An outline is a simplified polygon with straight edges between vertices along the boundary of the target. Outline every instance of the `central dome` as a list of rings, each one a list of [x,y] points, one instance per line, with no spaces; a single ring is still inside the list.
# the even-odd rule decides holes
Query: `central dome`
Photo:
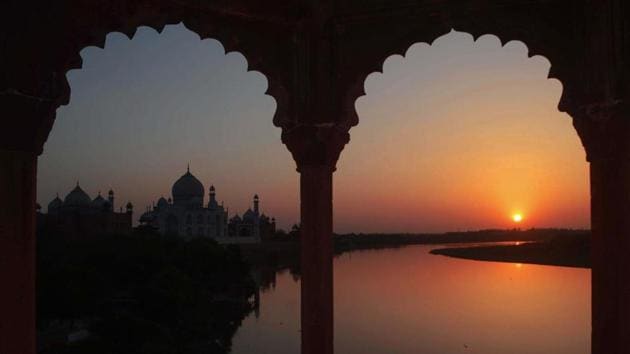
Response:
[[[172,187],[172,195],[174,200],[174,204],[197,204],[201,206],[203,204],[204,192],[204,186],[189,170],[175,182]]]

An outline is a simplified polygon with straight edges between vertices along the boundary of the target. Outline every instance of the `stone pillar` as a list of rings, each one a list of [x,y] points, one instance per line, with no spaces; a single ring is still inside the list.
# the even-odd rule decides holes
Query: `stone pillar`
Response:
[[[333,256],[332,233],[332,179],[333,169],[328,166],[303,166],[300,171],[301,226],[300,230],[301,254],[301,306],[302,354],[333,354],[333,267],[332,262]]]
[[[621,100],[610,103],[594,104],[583,107],[573,114],[574,124],[585,147],[590,165],[591,193],[592,255],[592,354],[630,354],[630,113]]]
[[[0,92],[0,115],[2,119],[2,127],[0,131],[0,205],[0,285],[0,353],[23,354],[35,354],[36,343],[35,292],[35,232],[36,176],[37,156],[41,154],[43,145],[52,126],[58,104],[56,100],[26,94],[14,89],[8,89]],[[47,87],[52,90],[53,85],[46,85],[42,83],[42,87]]]
[[[307,127],[302,126],[283,131],[282,139],[292,153],[297,164],[300,175],[301,225],[300,231],[301,255],[301,354],[333,354],[334,317],[333,312],[333,245],[332,234],[333,226],[332,177],[339,154],[349,139],[347,129],[339,129],[335,127]]]
[[[31,354],[35,353],[35,209],[36,187],[36,167],[37,155],[33,153],[0,150],[0,200],[2,204],[0,208],[0,283],[2,287],[0,291],[0,353]]]
[[[597,159],[590,162],[591,185],[592,230],[593,234],[592,243],[592,354],[626,354],[630,352],[630,159]]]

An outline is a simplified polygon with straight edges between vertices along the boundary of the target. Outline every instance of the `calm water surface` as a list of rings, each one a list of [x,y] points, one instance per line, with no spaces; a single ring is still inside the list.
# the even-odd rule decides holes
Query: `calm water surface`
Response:
[[[454,354],[459,353],[500,354],[590,354],[590,270],[569,268],[462,260],[427,254],[434,246],[410,246],[404,248],[347,253],[334,260],[335,309],[335,353],[340,354]],[[261,294],[260,312],[245,319],[233,340],[233,354],[298,354],[300,347],[299,316],[299,281],[287,272],[278,274],[275,288]]]

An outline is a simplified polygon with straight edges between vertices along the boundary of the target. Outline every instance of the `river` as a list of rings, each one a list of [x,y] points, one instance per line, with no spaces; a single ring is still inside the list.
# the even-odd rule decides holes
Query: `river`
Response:
[[[550,354],[590,354],[590,270],[573,268],[464,260],[429,254],[430,250],[437,247],[420,245],[395,249],[373,250],[346,253],[334,259],[335,313],[335,353],[340,354]],[[299,280],[287,272],[279,272],[276,277],[275,286],[261,293],[260,310],[245,319],[233,339],[232,354],[298,354],[300,350],[299,311]]]

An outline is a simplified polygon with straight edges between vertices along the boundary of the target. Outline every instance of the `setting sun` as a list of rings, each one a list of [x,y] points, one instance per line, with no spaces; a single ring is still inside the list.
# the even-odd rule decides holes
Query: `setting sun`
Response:
[[[520,223],[523,219],[523,218],[522,214],[518,214],[518,213],[512,216],[513,221],[517,223]]]

